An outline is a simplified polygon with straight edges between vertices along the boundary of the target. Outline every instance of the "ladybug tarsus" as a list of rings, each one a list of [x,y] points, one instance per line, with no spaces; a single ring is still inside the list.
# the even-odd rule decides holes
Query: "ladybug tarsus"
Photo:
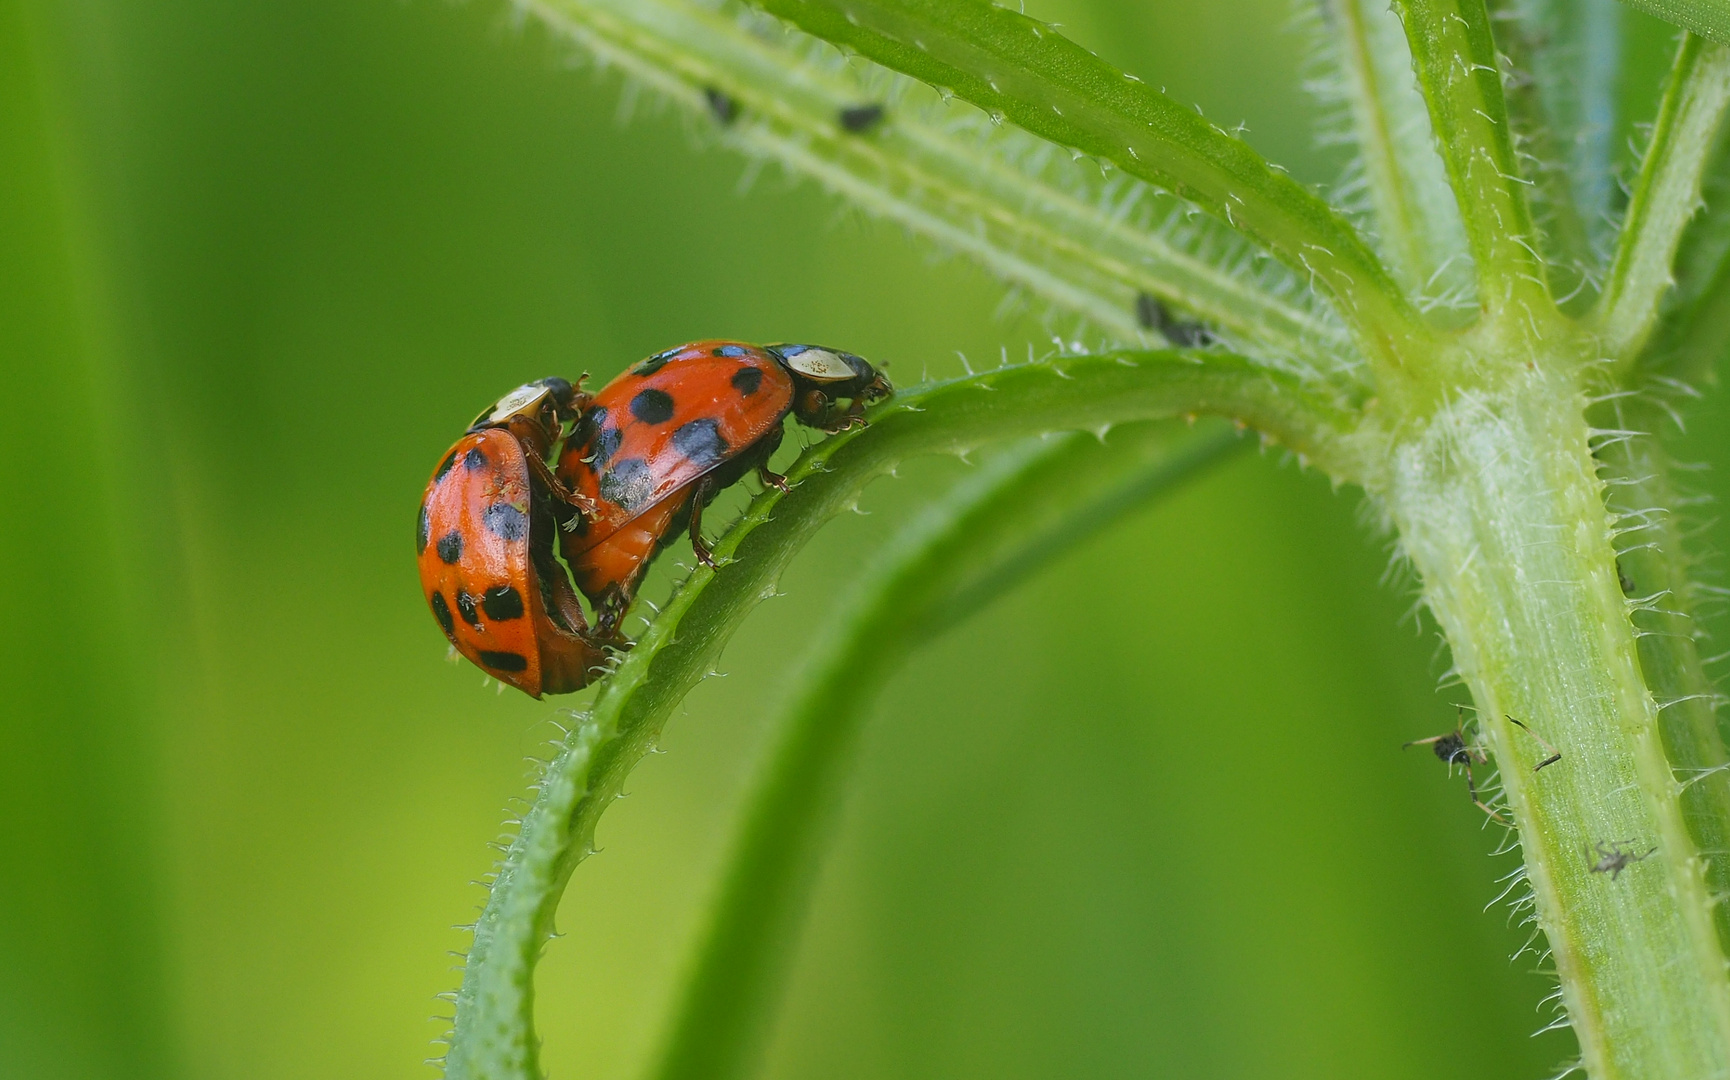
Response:
[[[758,467],[758,476],[761,483],[766,487],[773,488],[785,495],[790,489],[787,476],[772,471],[765,464]]]

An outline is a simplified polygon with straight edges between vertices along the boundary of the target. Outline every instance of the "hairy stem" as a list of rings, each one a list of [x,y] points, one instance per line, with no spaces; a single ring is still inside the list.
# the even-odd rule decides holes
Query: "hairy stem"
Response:
[[[1659,710],[1643,678],[1633,627],[1617,577],[1612,523],[1605,509],[1579,388],[1568,365],[1517,364],[1496,380],[1460,390],[1398,446],[1387,501],[1407,551],[1423,576],[1427,600],[1451,643],[1457,668],[1473,691],[1521,839],[1537,925],[1547,938],[1568,1016],[1581,1045],[1584,1066],[1595,1080],[1698,1080],[1730,1076],[1730,981],[1715,929],[1703,861],[1686,825],[1678,783],[1665,756]],[[1591,869],[1605,849],[1651,856],[1608,875]],[[1545,753],[1537,739],[1508,722],[1510,716],[1561,750],[1562,760],[1534,773]]]
[[[910,523],[884,550],[819,640],[784,713],[777,742],[752,796],[660,1062],[653,1075],[662,1080],[729,1080],[753,1073],[799,935],[809,894],[844,793],[854,746],[882,686],[916,648],[988,603],[1040,565],[1180,483],[1242,443],[1229,428],[1179,434],[1166,425],[1138,424],[1115,429],[1103,440],[1077,433],[1008,450]]]
[[[1515,154],[1494,41],[1484,0],[1394,0],[1404,23],[1408,42],[1477,268],[1480,302],[1492,314],[1518,303],[1536,308],[1547,303],[1546,271],[1537,253],[1536,238],[1521,171]]]
[[[884,65],[944,89],[1039,136],[1107,161],[1128,173],[1189,200],[1263,246],[1328,292],[1371,363],[1397,372],[1396,342],[1422,337],[1425,330],[1372,250],[1348,222],[1317,196],[1265,162],[1245,144],[1169,98],[1111,66],[1040,22],[982,0],[755,0],[763,8],[828,41],[850,48]]]
[[[1675,466],[1659,440],[1651,435],[1664,420],[1655,395],[1609,403],[1606,426],[1619,433],[1597,451],[1612,513],[1620,522],[1618,573],[1636,629],[1642,673],[1656,701],[1664,748],[1681,791],[1682,813],[1703,860],[1721,942],[1730,949],[1730,821],[1730,757],[1717,716],[1725,701],[1704,669],[1700,646],[1706,632],[1698,620],[1702,587],[1695,583],[1678,510],[1686,502],[1674,483]]]
[[[598,60],[707,118],[727,144],[812,178],[861,208],[906,227],[1128,343],[1148,330],[1137,322],[1136,297],[1144,291],[1221,330],[1229,338],[1277,356],[1309,358],[1314,365],[1350,349],[1341,325],[1304,295],[1302,283],[1287,273],[1248,272],[1241,242],[1219,229],[1216,236],[1181,221],[1181,206],[1124,177],[1109,185],[1028,135],[957,114],[909,79],[866,78],[855,66],[826,62],[804,35],[763,28],[764,16],[725,5],[718,10],[689,0],[528,0],[523,9]],[[887,108],[867,132],[849,132],[838,120],[843,109],[877,103]]]
[[[1720,120],[1730,99],[1730,47],[1715,44],[1693,34],[1685,34],[1675,58],[1652,137],[1633,194],[1613,264],[1596,312],[1605,355],[1617,361],[1621,370],[1631,365],[1657,325],[1660,302],[1672,283],[1672,266],[1686,226],[1701,204],[1702,180]]]
[[[854,502],[865,484],[911,454],[954,452],[997,439],[1199,413],[1229,415],[1271,435],[1342,479],[1361,479],[1367,462],[1350,431],[1354,415],[1313,400],[1291,379],[1222,354],[1118,353],[1021,365],[908,391],[874,412],[868,430],[835,436],[806,452],[788,474],[796,483],[787,495],[771,490],[759,496],[713,549],[726,566],[694,571],[602,686],[537,785],[536,799],[499,868],[468,956],[446,1063],[446,1075],[463,1080],[534,1080],[540,1076],[533,1022],[533,974],[570,873],[591,850],[595,826],[631,768],[655,742],[669,712],[710,669],[727,639],[752,607],[772,592],[783,568],[822,523]]]

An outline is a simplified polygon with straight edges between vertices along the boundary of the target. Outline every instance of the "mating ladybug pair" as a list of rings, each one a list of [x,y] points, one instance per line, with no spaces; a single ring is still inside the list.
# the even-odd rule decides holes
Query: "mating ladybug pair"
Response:
[[[704,340],[650,356],[591,396],[564,379],[549,378],[517,388],[481,415],[435,469],[421,505],[417,538],[421,581],[434,615],[451,644],[487,673],[536,697],[577,690],[591,681],[610,647],[627,647],[620,628],[643,574],[667,540],[687,528],[698,561],[715,566],[700,531],[702,511],[723,488],[755,469],[764,484],[785,490],[785,479],[766,467],[783,436],[785,416],[828,433],[863,424],[863,408],[892,394],[890,383],[865,360],[847,353],[811,345],[760,345]],[[590,602],[593,625],[578,599],[578,591]]]

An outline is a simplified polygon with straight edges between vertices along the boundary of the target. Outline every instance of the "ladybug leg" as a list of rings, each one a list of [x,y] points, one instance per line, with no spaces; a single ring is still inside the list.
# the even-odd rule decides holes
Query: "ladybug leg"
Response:
[[[562,502],[574,508],[584,517],[591,521],[597,520],[601,517],[599,505],[591,498],[581,493],[570,489],[560,482],[546,462],[533,453],[527,455],[530,466],[540,481],[547,486],[554,496]],[[572,525],[568,522],[564,524],[565,531],[571,531]]]
[[[718,490],[712,474],[698,481],[692,492],[689,525],[689,535],[694,553],[700,564],[712,570],[718,569],[719,564],[715,561],[709,548],[703,539],[701,532],[701,516],[704,508]]]
[[[758,477],[765,487],[772,487],[784,494],[790,491],[786,476],[772,471],[768,466],[768,462],[781,443],[784,433],[784,428],[778,426],[763,439],[755,453],[759,455],[757,470]]]
[[[629,648],[632,643],[620,632],[620,625],[629,606],[629,598],[617,584],[611,584],[593,604],[596,620],[593,637],[604,644],[619,648]]]

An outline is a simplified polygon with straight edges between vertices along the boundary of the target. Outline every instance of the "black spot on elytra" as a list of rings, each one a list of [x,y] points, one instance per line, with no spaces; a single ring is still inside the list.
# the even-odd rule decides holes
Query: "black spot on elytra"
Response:
[[[601,498],[615,504],[627,511],[636,510],[650,498],[653,485],[651,471],[647,462],[639,458],[628,458],[616,462],[599,477],[598,488]]]
[[[632,369],[632,374],[639,376],[651,375],[659,371],[671,360],[680,354],[683,348],[673,348],[654,355],[641,362]]]
[[[488,459],[480,446],[476,445],[470,448],[464,455],[463,461],[466,469],[471,470],[477,470],[487,467]]]
[[[478,654],[479,661],[483,666],[496,671],[509,672],[519,672],[525,670],[527,666],[527,659],[520,654],[512,652],[492,651],[480,650]]]
[[[598,472],[617,452],[623,440],[623,431],[616,427],[600,429],[593,443],[592,467]]]
[[[457,597],[457,609],[464,621],[477,628],[481,626],[476,600],[466,592],[459,590]]]
[[[737,118],[738,106],[736,100],[724,92],[714,87],[707,87],[704,91],[706,101],[713,116],[723,126],[729,125]]]
[[[500,585],[489,588],[482,596],[481,607],[488,619],[495,622],[511,620],[522,617],[525,611],[522,597],[514,587],[507,585]]]
[[[727,358],[739,358],[748,355],[748,350],[744,347],[737,345],[722,345],[711,350],[711,356]]]
[[[725,459],[729,450],[728,444],[719,432],[717,423],[713,418],[704,417],[689,422],[676,429],[671,440],[676,449],[699,467],[707,468]]]
[[[671,419],[674,411],[674,401],[670,394],[656,388],[648,388],[637,393],[630,402],[630,411],[637,420],[650,425],[663,423]]]
[[[743,396],[750,396],[757,392],[761,384],[763,375],[760,369],[750,366],[743,366],[733,374],[729,381],[734,388]]]
[[[454,448],[441,463],[434,475],[434,482],[441,481],[454,465],[457,454]]]
[[[460,532],[453,529],[438,540],[436,549],[441,560],[447,564],[455,564],[460,560],[463,549],[463,539]]]
[[[423,553],[430,540],[430,522],[427,507],[423,501],[419,511],[417,526],[417,555]]]
[[[442,593],[435,591],[430,598],[430,604],[435,616],[447,638],[454,638],[454,619],[451,611]]]
[[[529,526],[528,518],[522,509],[511,503],[499,502],[485,507],[482,512],[482,522],[489,532],[509,542],[520,542],[528,536]]]
[[[840,126],[848,132],[856,134],[863,133],[875,126],[884,118],[884,107],[878,103],[848,107],[841,109],[838,115]]]

